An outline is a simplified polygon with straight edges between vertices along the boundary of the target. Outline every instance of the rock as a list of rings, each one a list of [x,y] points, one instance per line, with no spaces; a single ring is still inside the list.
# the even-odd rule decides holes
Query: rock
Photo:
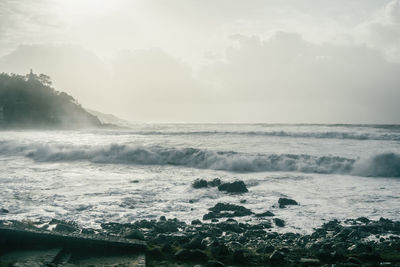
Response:
[[[209,210],[214,212],[219,213],[223,211],[233,211],[236,216],[243,216],[250,215],[252,214],[251,210],[248,209],[242,206],[226,203],[217,203],[214,207],[210,208],[209,209]]]
[[[218,190],[221,191],[225,191],[229,193],[244,193],[248,192],[248,190],[244,182],[242,181],[234,181],[236,182],[229,183],[225,183],[218,186]]]
[[[166,221],[166,217],[164,216],[162,216],[158,219],[161,221]]]
[[[6,214],[10,212],[6,209],[4,208],[3,208],[0,209],[0,214]]]
[[[139,230],[135,229],[133,230],[126,235],[125,234],[125,238],[131,239],[144,240],[144,234]]]
[[[274,216],[274,213],[270,212],[271,211],[267,211],[262,213],[256,214],[254,215],[257,217],[270,217]]]
[[[159,233],[171,233],[176,232],[178,231],[178,227],[176,223],[172,221],[168,220],[169,221],[161,221],[154,225],[154,230]]]
[[[55,226],[54,231],[59,232],[72,233],[77,232],[80,230],[77,224],[73,222],[69,222],[53,219],[49,222],[50,225],[55,224],[56,224],[56,228]]]
[[[295,200],[286,198],[279,198],[278,202],[279,206],[279,208],[284,208],[289,205],[298,205],[298,204]]]
[[[208,261],[206,267],[225,267],[226,265],[221,262],[213,260],[209,260],[211,261]]]
[[[208,186],[215,187],[221,185],[221,180],[218,178],[213,179],[212,181],[208,182]]]
[[[199,220],[197,219],[195,220],[194,220],[190,223],[193,225],[200,225],[203,223]]]
[[[202,238],[199,236],[197,236],[195,237],[188,242],[190,243],[187,243],[184,247],[188,249],[203,249],[205,248],[203,244],[202,243]]]
[[[238,217],[247,216],[253,214],[250,210],[242,206],[232,204],[224,203],[218,203],[213,207],[208,209],[211,211],[203,216],[203,220],[206,220],[220,218],[225,218]]]
[[[285,224],[284,220],[278,218],[274,218],[275,225],[279,227],[284,227],[285,225]]]
[[[193,182],[192,187],[196,189],[202,188],[206,188],[208,186],[208,182],[206,180],[202,179],[197,179]]]
[[[364,217],[360,217],[356,219],[358,221],[366,224],[370,222],[370,220],[368,218]]]
[[[282,252],[276,250],[270,255],[269,259],[272,261],[281,261],[283,260],[285,256]]]

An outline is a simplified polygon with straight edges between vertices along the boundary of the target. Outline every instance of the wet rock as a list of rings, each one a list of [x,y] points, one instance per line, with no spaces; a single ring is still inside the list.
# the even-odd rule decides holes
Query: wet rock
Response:
[[[190,223],[193,225],[200,225],[203,223],[199,220],[197,219],[195,220],[194,220]]]
[[[221,191],[225,191],[229,193],[244,193],[248,192],[248,190],[244,182],[242,181],[234,181],[236,182],[229,183],[225,183],[218,186],[218,190]]]
[[[279,227],[284,227],[285,225],[285,224],[284,220],[278,218],[274,218],[275,225]]]
[[[170,221],[161,221],[154,225],[154,230],[159,233],[171,233],[176,232],[178,231],[178,227],[176,223],[172,221],[168,220]]]
[[[4,208],[0,208],[0,214],[6,214],[10,212],[8,210]]]
[[[205,247],[202,243],[202,238],[199,236],[197,236],[195,237],[188,242],[190,243],[187,243],[184,247],[188,249],[205,249]]]
[[[162,221],[166,221],[166,217],[164,216],[160,216],[159,220]]]
[[[215,187],[221,185],[221,180],[218,178],[216,178],[211,181],[209,181],[202,179],[197,179],[193,182],[192,187],[196,189],[211,187]]]
[[[225,267],[226,265],[221,262],[213,260],[209,260],[211,261],[208,261],[206,267]]]
[[[203,220],[206,220],[220,218],[225,218],[238,217],[247,216],[253,214],[250,210],[242,206],[232,204],[224,203],[218,203],[213,207],[208,209],[211,211],[203,216]]]
[[[274,216],[274,213],[270,212],[271,211],[267,211],[262,213],[256,214],[254,215],[257,217],[270,217]]]
[[[258,253],[267,254],[274,252],[275,249],[274,246],[270,245],[266,245],[258,249],[257,250]]]
[[[356,219],[358,221],[366,224],[370,222],[370,220],[368,218],[364,217],[360,217]]]
[[[144,234],[139,230],[137,229],[135,229],[131,231],[126,235],[125,234],[125,238],[131,239],[144,240],[145,238],[144,239]]]
[[[212,181],[208,182],[208,186],[212,187],[216,187],[221,185],[221,180],[218,178],[213,179]]]
[[[202,188],[206,188],[208,186],[208,182],[206,180],[202,179],[197,179],[193,182],[192,187],[196,189]]]
[[[284,208],[289,205],[298,205],[298,204],[295,200],[287,198],[279,198],[278,202],[279,206],[279,208]]]
[[[236,216],[245,216],[250,215],[252,214],[251,210],[248,209],[242,206],[232,204],[224,203],[218,203],[213,207],[208,210],[218,213],[220,213],[224,211],[232,211],[235,217]],[[228,217],[232,217],[234,216],[230,216]]]
[[[50,221],[49,224],[52,225],[56,224],[56,226],[54,229],[54,231],[59,232],[70,233],[79,232],[80,230],[78,226],[75,222],[68,222],[54,219]]]

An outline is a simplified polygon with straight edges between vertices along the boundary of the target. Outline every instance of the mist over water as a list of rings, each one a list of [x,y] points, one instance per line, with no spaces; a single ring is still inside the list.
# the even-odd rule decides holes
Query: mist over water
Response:
[[[393,125],[283,125],[261,124],[138,124],[131,129],[121,130],[48,131],[0,131],[0,180],[3,186],[0,196],[3,207],[9,210],[8,214],[0,215],[4,219],[25,219],[44,220],[52,218],[74,220],[83,225],[94,226],[106,221],[128,222],[140,219],[150,219],[164,215],[188,221],[201,218],[217,202],[226,202],[243,205],[255,212],[273,211],[277,216],[288,221],[286,230],[309,231],[326,220],[364,216],[374,219],[383,217],[400,220],[400,199],[397,195],[400,190],[400,127]],[[218,178],[228,182],[240,179],[247,184],[249,192],[241,195],[230,195],[219,191],[215,188],[193,189],[190,184],[197,178],[209,179]],[[292,198],[299,202],[300,206],[284,209],[273,208],[279,198],[283,196]],[[255,222],[260,220],[250,216],[241,219],[246,221]]]

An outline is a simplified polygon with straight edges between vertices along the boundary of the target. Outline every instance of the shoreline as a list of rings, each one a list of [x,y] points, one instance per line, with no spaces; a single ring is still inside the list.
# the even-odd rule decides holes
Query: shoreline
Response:
[[[102,223],[100,229],[81,228],[76,223],[52,219],[49,223],[21,221],[0,221],[0,225],[22,230],[27,229],[44,231],[48,233],[59,233],[70,234],[75,236],[110,237],[144,241],[147,243],[146,254],[146,266],[221,266],[330,266],[334,264],[338,266],[400,266],[400,222],[382,218],[376,221],[370,220],[364,217],[342,221],[333,220],[314,230],[312,234],[284,233],[277,233],[270,223],[265,222],[257,224],[240,223],[232,218],[226,218],[214,223],[202,222],[196,219],[190,224],[174,219],[168,219],[161,215],[159,220],[143,220],[125,224],[115,223]]]

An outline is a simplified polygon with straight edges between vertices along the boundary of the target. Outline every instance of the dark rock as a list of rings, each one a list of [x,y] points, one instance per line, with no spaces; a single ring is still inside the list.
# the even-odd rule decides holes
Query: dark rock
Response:
[[[242,199],[241,201],[240,199],[240,203],[244,204],[245,203],[248,201],[246,199]]]
[[[205,248],[203,244],[202,243],[202,238],[199,236],[197,236],[195,237],[188,242],[190,243],[187,243],[184,247],[188,249],[203,249]]]
[[[215,222],[213,223],[219,222],[219,220],[215,218],[213,218],[212,217],[211,222]]]
[[[360,217],[356,219],[356,220],[366,224],[370,222],[370,220],[368,218],[364,217]]]
[[[242,206],[232,204],[224,203],[218,203],[213,207],[208,210],[218,213],[219,213],[223,211],[233,211],[236,216],[245,216],[250,215],[252,214],[251,210],[248,209]]]
[[[208,186],[215,187],[221,185],[221,180],[218,178],[213,179],[212,181],[208,182]]]
[[[206,267],[225,267],[226,265],[221,262],[213,260],[209,260],[211,261],[208,261]]]
[[[272,261],[281,261],[283,260],[285,256],[282,252],[276,250],[270,255],[269,259]]]
[[[54,231],[59,232],[70,233],[79,232],[80,230],[78,226],[75,222],[69,222],[53,219],[49,222],[50,225],[55,224],[56,224],[56,228],[55,226]]]
[[[193,225],[200,225],[203,223],[199,220],[197,219],[195,220],[194,220],[190,223]]]
[[[158,219],[161,221],[166,221],[166,217],[164,216],[162,216]]]
[[[229,250],[227,246],[218,242],[213,242],[211,245],[211,254],[214,258],[219,259],[224,259],[228,257],[229,255]]]
[[[6,214],[10,212],[6,209],[4,208],[3,208],[0,209],[0,214]]]
[[[274,218],[275,225],[279,227],[284,227],[285,225],[285,224],[284,220],[278,218]]]
[[[262,247],[257,250],[258,254],[259,253],[265,254],[274,252],[275,248],[271,245],[266,245]]]
[[[208,182],[206,180],[202,179],[197,179],[193,182],[192,187],[196,189],[202,188],[206,188],[208,186]]]
[[[279,208],[284,208],[289,205],[298,205],[298,203],[294,200],[286,198],[279,198],[278,202],[279,206]]]
[[[248,192],[248,190],[244,182],[242,181],[234,181],[236,182],[229,183],[225,183],[218,186],[218,190],[221,191],[225,191],[229,193],[244,193]]]
[[[274,216],[274,213],[270,212],[271,211],[267,211],[262,213],[256,214],[254,215],[257,217],[270,217]]]
[[[154,225],[154,230],[159,233],[171,233],[176,232],[178,231],[178,227],[176,223],[172,221],[168,220],[170,221],[161,221]]]
[[[133,230],[126,235],[125,234],[125,238],[131,239],[144,240],[144,234],[139,230],[135,229]]]

